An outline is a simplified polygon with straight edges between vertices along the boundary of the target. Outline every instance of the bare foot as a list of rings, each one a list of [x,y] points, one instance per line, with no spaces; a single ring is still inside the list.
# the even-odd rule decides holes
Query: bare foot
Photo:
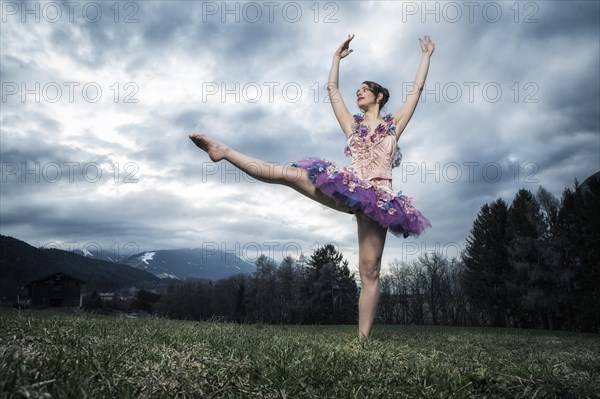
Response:
[[[204,134],[195,133],[189,135],[190,138],[198,147],[207,152],[211,160],[215,162],[219,161],[225,157],[225,151],[229,148],[224,144],[217,141]]]

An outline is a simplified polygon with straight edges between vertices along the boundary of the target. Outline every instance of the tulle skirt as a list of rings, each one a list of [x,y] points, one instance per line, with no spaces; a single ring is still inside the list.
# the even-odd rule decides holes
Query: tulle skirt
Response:
[[[377,187],[359,178],[351,168],[340,169],[330,162],[319,158],[306,158],[295,162],[292,166],[301,168],[306,170],[311,181],[322,193],[347,205],[354,214],[360,212],[381,225],[397,237],[419,236],[425,229],[431,227],[430,222],[412,205],[412,197],[402,195],[400,191],[396,194],[386,187]]]

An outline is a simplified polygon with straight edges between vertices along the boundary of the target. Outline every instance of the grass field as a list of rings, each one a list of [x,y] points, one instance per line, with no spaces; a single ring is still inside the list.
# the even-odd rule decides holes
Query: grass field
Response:
[[[294,398],[552,398],[600,398],[600,337],[596,335],[520,330],[409,326],[376,326],[372,339],[365,343],[358,342],[356,326],[288,326],[242,325],[227,323],[179,321],[151,317],[131,318],[45,311],[0,310],[0,398],[208,398],[219,397]]]

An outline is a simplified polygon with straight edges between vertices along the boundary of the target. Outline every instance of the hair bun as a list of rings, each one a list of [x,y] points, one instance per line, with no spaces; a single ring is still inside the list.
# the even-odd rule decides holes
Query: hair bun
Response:
[[[369,88],[369,90],[373,92],[377,98],[379,93],[383,93],[383,97],[380,104],[380,110],[383,108],[388,101],[390,96],[388,90],[379,84],[375,82],[371,81],[364,81],[363,84],[366,84]]]

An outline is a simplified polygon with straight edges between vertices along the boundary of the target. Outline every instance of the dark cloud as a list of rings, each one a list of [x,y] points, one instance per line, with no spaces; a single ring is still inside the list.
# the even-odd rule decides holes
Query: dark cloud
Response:
[[[593,1],[577,1],[569,2],[561,1],[559,7],[547,1],[524,3],[520,11],[519,19],[524,22],[520,26],[525,30],[536,36],[541,40],[549,40],[553,38],[568,36],[581,37],[598,38],[598,33],[597,29],[600,23],[600,3]]]
[[[119,23],[115,23],[110,3],[102,3],[104,17],[96,23],[63,20],[55,24],[3,23],[0,71],[4,82],[40,82],[136,80],[140,87],[140,103],[129,108],[120,103],[22,103],[19,94],[2,103],[0,154],[3,166],[1,201],[2,233],[37,242],[76,240],[109,245],[134,243],[139,250],[200,246],[210,241],[235,247],[236,243],[299,243],[334,241],[344,248],[356,248],[355,223],[350,216],[320,207],[286,187],[271,186],[249,179],[224,162],[214,163],[187,138],[191,132],[207,133],[240,151],[260,159],[285,164],[306,156],[319,156],[345,166],[351,161],[343,155],[345,139],[323,95],[333,52],[347,33],[356,33],[352,55],[341,62],[340,88],[350,112],[357,112],[353,91],[362,80],[374,80],[389,88],[392,95],[386,111],[397,112],[404,99],[402,84],[413,80],[420,60],[418,37],[428,33],[437,44],[427,80],[427,90],[400,142],[406,165],[415,164],[420,172],[413,176],[405,170],[394,170],[394,188],[414,197],[415,204],[435,226],[422,238],[426,243],[463,242],[481,206],[502,196],[509,204],[519,187],[535,192],[540,184],[558,195],[577,175],[581,180],[598,170],[600,88],[599,81],[598,2],[577,2],[496,2],[504,11],[500,22],[493,23],[481,17],[482,2],[471,23],[463,6],[463,17],[457,24],[431,15],[403,15],[401,2],[351,2],[335,4],[336,10],[321,4],[318,22],[309,3],[301,3],[303,21],[295,23],[282,19],[281,3],[269,23],[264,7],[262,19],[256,23],[206,14],[208,5],[223,6],[222,2],[141,2],[138,9],[123,9],[127,3],[120,3]],[[249,83],[277,82],[274,101],[241,99],[201,98],[202,82],[225,84],[229,88]],[[64,162],[96,163],[104,167],[102,178],[92,183],[77,169],[72,182],[67,175],[57,181],[42,175],[43,165],[50,174],[53,162],[66,168]],[[137,164],[137,184],[116,183],[109,167],[117,162]],[[458,181],[422,172],[435,167],[436,161],[441,169],[453,162],[460,166],[462,175]],[[432,93],[451,81],[463,87],[463,97],[456,101]],[[503,98],[495,103],[482,98],[480,88],[489,81],[503,87]],[[535,103],[512,100],[516,81],[523,96],[527,82],[536,84]],[[287,82],[301,86],[304,95],[296,103],[282,98],[281,89]],[[401,254],[405,241],[389,237],[385,254]],[[465,82],[479,83],[474,101],[468,102]],[[334,10],[338,23],[323,23],[323,17]],[[12,167],[32,169],[25,180]],[[138,22],[124,23],[123,19],[133,11]],[[532,176],[522,167],[528,162],[537,168]],[[63,109],[77,114],[77,121],[64,117]],[[300,221],[296,217],[297,206],[307,210]],[[34,181],[36,164],[40,164],[40,182]],[[321,217],[329,223],[311,229]],[[538,18],[538,22],[526,23],[524,17]],[[477,163],[470,177],[469,162]],[[515,180],[515,162],[521,167]],[[513,21],[517,7],[520,21]],[[435,2],[440,9],[447,3]]]

